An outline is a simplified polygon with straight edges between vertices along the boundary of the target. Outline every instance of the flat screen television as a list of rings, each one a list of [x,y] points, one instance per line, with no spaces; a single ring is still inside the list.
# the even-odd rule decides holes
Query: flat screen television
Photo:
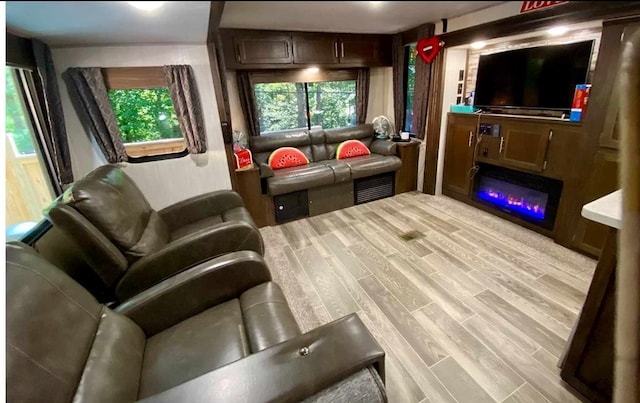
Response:
[[[567,44],[536,47],[508,51],[480,56],[474,101],[475,106],[484,109],[495,109],[510,108],[563,111],[570,110],[576,85],[586,83],[594,40]]]

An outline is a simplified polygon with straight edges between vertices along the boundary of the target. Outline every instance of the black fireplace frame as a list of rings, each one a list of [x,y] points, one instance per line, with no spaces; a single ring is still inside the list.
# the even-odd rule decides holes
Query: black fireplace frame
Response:
[[[499,211],[503,211],[511,215],[548,230],[552,230],[557,216],[558,209],[563,187],[563,182],[559,180],[528,173],[490,164],[479,163],[479,169],[474,177],[472,189],[472,199],[475,201]],[[480,179],[482,176],[502,181],[548,194],[547,204],[545,208],[545,218],[541,220],[522,214],[515,210],[510,209],[506,207],[496,205],[477,196],[480,184]]]

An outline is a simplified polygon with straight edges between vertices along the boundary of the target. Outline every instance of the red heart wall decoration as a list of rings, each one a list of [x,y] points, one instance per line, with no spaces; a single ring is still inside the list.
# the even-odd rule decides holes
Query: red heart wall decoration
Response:
[[[428,64],[432,62],[435,58],[440,50],[442,44],[440,40],[437,36],[432,36],[434,37],[420,39],[417,43],[416,48],[418,54],[424,62]]]

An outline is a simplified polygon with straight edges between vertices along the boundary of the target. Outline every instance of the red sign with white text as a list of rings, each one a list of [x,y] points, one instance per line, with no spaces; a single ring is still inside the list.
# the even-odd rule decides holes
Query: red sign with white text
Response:
[[[532,11],[536,11],[541,9],[550,7],[555,6],[561,4],[567,3],[569,1],[523,1],[520,13],[523,13]]]

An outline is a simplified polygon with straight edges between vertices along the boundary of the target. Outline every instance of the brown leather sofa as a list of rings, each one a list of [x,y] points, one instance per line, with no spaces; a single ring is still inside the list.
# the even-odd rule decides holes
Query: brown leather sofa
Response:
[[[275,196],[312,188],[349,182],[362,178],[384,173],[397,171],[402,165],[402,161],[396,155],[396,145],[392,142],[385,140],[374,139],[374,133],[372,124],[362,124],[356,126],[343,128],[322,130],[323,129],[277,132],[262,136],[250,137],[250,147],[254,160],[259,167],[261,176],[266,182],[266,189],[269,195]],[[274,150],[285,146],[294,147],[303,152],[310,161],[308,165],[276,170],[271,170],[267,163],[269,156]],[[341,160],[336,160],[336,149],[345,140],[357,139],[363,142],[371,151],[370,155]]]
[[[26,245],[15,244],[6,246],[6,354],[7,402],[130,402],[141,400],[148,402],[180,402],[300,401],[311,402],[342,401],[386,401],[384,390],[384,353],[355,313],[305,334],[301,334],[280,288],[273,282],[261,256],[248,250],[219,257],[178,274],[146,290],[113,310],[99,304],[88,292]]]
[[[224,190],[197,196],[157,211],[152,208],[133,180],[116,166],[108,165],[98,168],[72,185],[53,206],[48,213],[49,220],[70,239],[77,244],[83,258],[117,300],[122,301],[174,274],[206,260],[223,254],[240,250],[251,250],[263,254],[264,248],[262,239],[251,216],[244,206],[242,198],[235,192]]]

